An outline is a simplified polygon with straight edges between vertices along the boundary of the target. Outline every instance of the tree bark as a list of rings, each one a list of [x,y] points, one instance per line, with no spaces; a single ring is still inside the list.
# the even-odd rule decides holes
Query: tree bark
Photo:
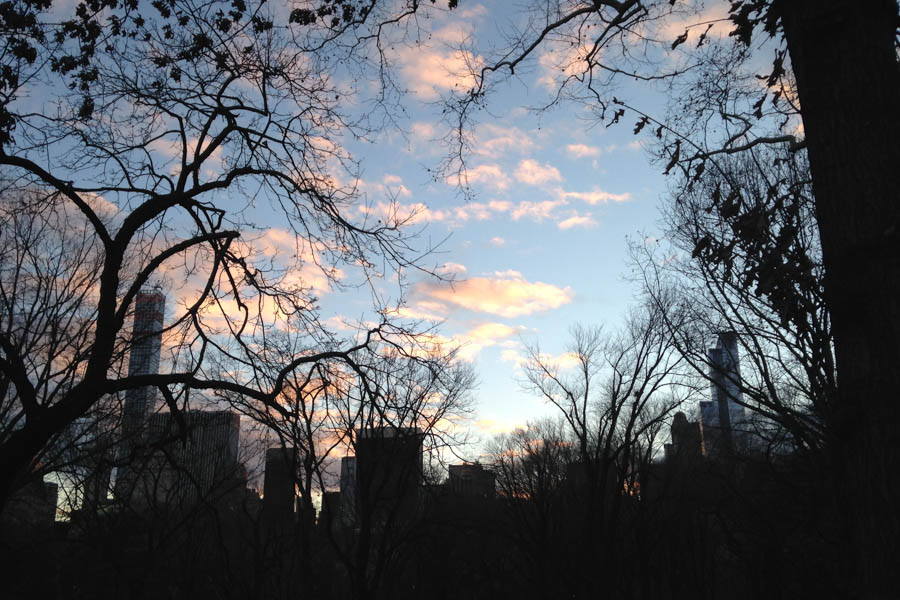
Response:
[[[895,45],[898,10],[895,0],[878,0],[862,3],[834,0],[776,0],[773,6],[779,13],[796,79],[812,175],[825,269],[826,297],[832,313],[839,389],[828,430],[837,503],[850,545],[847,595],[868,598],[896,597],[896,562],[900,552],[897,501],[900,496],[900,397],[900,149],[900,76]]]

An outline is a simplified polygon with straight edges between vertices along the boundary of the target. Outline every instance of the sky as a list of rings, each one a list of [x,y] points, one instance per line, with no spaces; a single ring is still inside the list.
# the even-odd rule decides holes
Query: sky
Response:
[[[326,141],[344,148],[360,165],[360,202],[354,209],[359,220],[378,218],[393,199],[402,213],[412,215],[407,230],[420,246],[438,246],[422,263],[455,280],[453,284],[410,270],[400,316],[435,322],[437,335],[460,347],[460,356],[474,367],[480,384],[474,392],[473,453],[490,437],[554,413],[555,409],[520,386],[526,344],[537,344],[548,357],[564,357],[569,330],[574,324],[600,325],[616,330],[640,290],[626,278],[629,271],[627,240],[656,235],[659,203],[665,199],[666,184],[661,165],[651,163],[641,137],[633,135],[633,115],[611,127],[595,122],[584,106],[564,102],[549,110],[532,110],[549,102],[581,49],[546,46],[538,50],[531,62],[520,66],[510,83],[500,88],[470,123],[465,193],[458,177],[439,169],[450,150],[443,141],[448,131],[442,102],[451,92],[472,86],[468,66],[484,64],[486,52],[526,17],[508,0],[461,1],[458,10],[448,11],[445,2],[423,3],[415,20],[408,24],[406,42],[386,45],[385,52],[402,95],[395,125],[380,127],[364,139],[348,137]],[[342,321],[363,322],[375,320],[368,290],[333,289],[324,275],[309,261],[294,277],[317,292],[324,319],[339,329]],[[282,217],[253,214],[261,229],[256,242],[265,257],[287,256],[297,250]],[[350,92],[340,100],[341,109],[358,116],[371,108],[362,101],[377,87],[373,81],[348,75],[336,83]],[[649,112],[661,116],[666,101],[645,84],[626,84],[615,92]],[[397,285],[390,279],[375,283],[376,290],[388,304],[398,302]],[[720,15],[701,11],[691,23],[724,16],[728,3],[713,2]],[[174,161],[178,149],[161,141],[151,151]],[[185,304],[192,292],[183,286],[172,290],[172,306]],[[660,38],[677,38],[686,23],[668,24]],[[196,276],[199,288],[205,281],[202,272]],[[184,274],[169,274],[175,283]]]
[[[447,132],[440,118],[440,99],[467,80],[456,75],[466,61],[482,61],[476,50],[464,56],[450,47],[463,39],[477,47],[499,36],[498,27],[507,25],[506,2],[462,3],[458,11],[438,13],[423,25],[431,34],[420,47],[396,49],[393,63],[400,83],[410,90],[404,105],[408,116],[403,133],[391,129],[348,148],[362,163],[361,190],[374,213],[391,197],[415,215],[410,229],[433,243],[444,240],[431,260],[457,280],[451,285],[413,273],[402,315],[438,321],[438,333],[462,345],[461,355],[473,365],[479,378],[472,432],[482,441],[555,411],[553,407],[522,388],[520,364],[525,359],[524,344],[539,343],[543,353],[556,357],[565,354],[569,328],[577,323],[616,328],[639,291],[626,277],[629,270],[627,240],[651,234],[657,228],[658,204],[666,192],[661,166],[651,164],[629,120],[610,128],[587,119],[584,110],[570,104],[539,113],[527,109],[541,104],[555,88],[558,58],[544,53],[511,84],[494,97],[471,130],[473,141],[467,167],[470,194],[462,194],[457,180],[434,172],[449,151],[439,140]],[[326,314],[363,317],[365,300],[327,292],[320,298]],[[659,107],[659,101],[647,96],[644,103]]]

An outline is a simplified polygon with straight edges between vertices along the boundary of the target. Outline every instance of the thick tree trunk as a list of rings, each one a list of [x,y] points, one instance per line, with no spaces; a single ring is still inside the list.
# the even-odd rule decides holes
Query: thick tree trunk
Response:
[[[900,293],[900,81],[895,43],[898,9],[895,0],[874,0],[864,3],[836,0],[776,0],[796,78],[811,166],[826,273],[826,292],[833,320],[839,392],[828,428],[838,501],[850,543],[848,593],[867,598],[896,597],[896,566],[900,551],[897,502],[900,497]]]

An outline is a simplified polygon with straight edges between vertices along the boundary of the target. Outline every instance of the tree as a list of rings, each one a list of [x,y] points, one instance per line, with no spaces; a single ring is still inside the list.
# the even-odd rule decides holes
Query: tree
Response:
[[[691,380],[673,344],[676,337],[665,325],[665,311],[656,305],[632,312],[620,332],[607,334],[597,327],[574,326],[568,351],[557,360],[542,353],[536,344],[530,346],[522,385],[558,409],[560,422],[552,427],[546,424],[500,439],[494,454],[500,488],[528,518],[522,518],[521,530],[534,532],[532,543],[563,556],[564,573],[554,575],[565,582],[565,594],[588,595],[613,587],[627,597],[635,594],[641,578],[630,565],[646,563],[647,556],[639,556],[638,524],[645,517],[641,490],[650,483],[654,460],[660,448],[660,433],[676,408],[692,394]]]
[[[352,597],[362,599],[393,588],[401,589],[410,579],[407,569],[412,557],[414,536],[423,528],[424,480],[423,457],[438,454],[449,446],[456,446],[456,424],[470,409],[469,393],[474,385],[474,373],[468,365],[454,362],[452,353],[444,358],[431,353],[412,359],[393,348],[387,347],[364,368],[373,370],[362,386],[347,379],[348,385],[334,387],[328,418],[334,432],[353,456],[355,474],[352,495],[342,501],[345,521],[351,524],[352,532],[329,528],[329,538],[348,577]]]
[[[827,440],[834,490],[840,498],[851,555],[845,562],[853,571],[846,580],[863,582],[852,591],[866,597],[885,597],[891,594],[889,558],[896,555],[899,525],[891,500],[900,490],[897,455],[900,407],[893,399],[900,382],[900,284],[896,250],[900,209],[897,203],[900,121],[895,115],[900,99],[900,71],[897,67],[897,3],[881,0],[860,7],[835,0],[817,1],[746,0],[730,3],[728,17],[717,21],[727,25],[734,40],[734,56],[745,62],[772,59],[772,67],[756,100],[732,110],[717,112],[697,131],[679,131],[669,123],[637,109],[636,133],[649,125],[658,136],[671,133],[664,150],[668,171],[698,174],[719,156],[738,153],[762,144],[785,143],[808,151],[825,274],[825,295],[831,315],[839,386]],[[616,124],[633,105],[614,96],[610,84],[627,79],[672,80],[693,70],[694,58],[704,53],[684,50],[692,29],[704,32],[696,38],[698,48],[710,41],[715,21],[689,26],[673,40],[653,27],[681,11],[682,2],[612,2],[534,3],[538,15],[476,75],[474,88],[456,99],[452,106],[458,132],[498,80],[508,76],[543,48],[558,44],[577,49],[553,102],[568,97],[595,104],[599,119]],[[790,100],[802,116],[802,131],[791,131],[761,114],[768,97],[779,103],[788,88],[797,92]],[[671,53],[682,53],[686,62],[669,70]]]
[[[12,3],[0,18],[7,43],[0,55],[0,158],[6,199],[17,199],[36,221],[58,222],[63,214],[78,214],[85,224],[79,232],[84,253],[71,256],[59,268],[34,275],[37,288],[52,302],[50,319],[26,321],[31,329],[19,328],[16,302],[27,304],[24,314],[37,314],[38,303],[13,288],[21,272],[4,267],[3,276],[12,303],[3,307],[0,365],[6,413],[0,445],[0,503],[33,468],[52,440],[101,401],[127,389],[155,387],[173,412],[187,406],[191,390],[212,397],[236,394],[274,406],[296,368],[333,361],[351,365],[351,372],[364,380],[365,371],[352,368],[376,340],[385,340],[401,330],[382,322],[356,342],[341,339],[322,324],[316,309],[316,292],[353,283],[415,265],[423,250],[402,232],[402,218],[374,221],[356,211],[356,162],[340,144],[344,136],[364,136],[391,115],[391,88],[377,44],[385,29],[418,12],[418,2],[402,6],[322,0],[286,14],[262,2],[170,1],[140,5],[134,1],[102,0],[77,3],[71,16],[45,1]],[[172,367],[168,372],[128,377],[121,367],[132,341],[126,328],[139,290],[153,284],[178,285],[179,296],[162,332]],[[343,95],[353,93],[333,77],[347,67],[379,69],[384,87],[363,116],[344,110]],[[67,247],[58,230],[44,229],[19,254],[42,268]],[[306,341],[286,357],[268,343],[272,326]],[[29,343],[62,334],[66,353],[44,359]],[[271,231],[257,222],[267,210],[283,224],[281,253],[272,249]],[[41,200],[23,202],[30,193]]]
[[[539,590],[538,597],[552,597],[554,590],[565,590],[568,582],[563,574],[564,565],[569,557],[563,537],[565,520],[562,516],[567,497],[566,478],[570,466],[577,463],[577,446],[563,421],[545,420],[528,423],[527,428],[519,428],[510,433],[497,435],[489,448],[500,501],[503,506],[504,522],[501,530],[509,540],[507,545],[516,550],[511,553],[516,572],[524,574],[527,584],[524,589]]]
[[[676,307],[679,331],[672,332],[680,353],[703,375],[714,369],[706,353],[708,341],[724,331],[737,333],[744,365],[740,381],[732,382],[742,391],[746,408],[776,425],[770,445],[784,445],[786,435],[795,449],[812,450],[823,466],[826,433],[837,392],[830,313],[824,295],[824,273],[808,168],[803,153],[757,147],[741,155],[720,159],[716,167],[698,177],[683,177],[673,186],[675,198],[663,210],[666,244],[648,240],[633,242],[632,251],[640,269],[644,289],[653,302]]]

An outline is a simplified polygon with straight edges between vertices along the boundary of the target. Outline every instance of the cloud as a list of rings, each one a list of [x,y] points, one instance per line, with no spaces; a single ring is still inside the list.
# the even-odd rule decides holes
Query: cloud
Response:
[[[467,4],[463,7],[457,8],[456,14],[460,19],[469,20],[480,18],[485,16],[488,12],[487,8],[480,4]]]
[[[472,311],[486,313],[508,318],[523,316],[558,308],[572,301],[574,294],[570,287],[561,288],[548,283],[527,281],[518,271],[495,272],[491,277],[476,277],[450,284],[444,283],[424,283],[419,285],[416,290],[419,295]]]
[[[502,247],[506,244],[506,240],[504,238],[497,236],[496,236],[492,238],[491,239],[489,243],[494,246],[498,247]]]
[[[501,351],[501,361],[505,362],[509,362],[513,363],[517,367],[518,367],[525,363],[528,360],[516,349],[508,348]]]
[[[403,179],[399,175],[388,174],[383,177],[382,182],[388,193],[392,197],[398,196],[401,197],[410,197],[412,194],[408,188],[403,183]]]
[[[505,433],[510,433],[516,429],[526,427],[526,424],[518,421],[499,421],[494,419],[487,418],[474,421],[474,427],[481,433],[492,436]]]
[[[590,214],[582,215],[576,214],[557,223],[557,227],[562,230],[566,230],[578,227],[590,228],[596,226],[597,222],[592,218]]]
[[[447,180],[451,185],[459,185],[466,187],[479,183],[493,187],[498,190],[504,190],[508,188],[510,184],[510,179],[499,165],[495,164],[484,164],[471,168],[467,168],[462,174],[449,176]]]
[[[464,333],[453,336],[453,340],[459,344],[459,353],[461,358],[471,361],[485,348],[496,345],[502,341],[518,334],[521,329],[498,323],[491,322],[481,324]]]
[[[252,248],[261,256],[287,270],[282,279],[283,286],[310,289],[314,294],[322,295],[331,291],[331,279],[341,279],[345,276],[341,269],[333,268],[324,270],[320,247],[288,230],[279,228],[270,228],[249,242]],[[251,262],[259,263],[258,259]]]
[[[436,135],[436,129],[433,124],[426,122],[414,122],[411,127],[411,135],[419,141],[428,142],[433,141]]]
[[[483,322],[468,330],[448,336],[437,333],[427,333],[416,336],[416,343],[414,347],[406,348],[409,352],[426,356],[435,349],[439,349],[443,352],[455,351],[460,359],[471,362],[486,348],[503,344],[507,340],[523,331],[523,326],[516,327],[494,322]],[[408,316],[397,312],[393,314],[401,316]]]
[[[552,218],[556,209],[567,204],[565,197],[557,200],[550,200],[533,202],[531,201],[521,201],[518,206],[512,210],[511,215],[514,220],[518,220],[525,217],[538,221],[546,219]]]
[[[473,87],[475,83],[475,73],[480,70],[484,62],[482,57],[460,48],[471,35],[470,26],[465,24],[450,24],[432,32],[432,39],[443,45],[441,49],[422,44],[402,48],[396,52],[395,64],[401,65],[400,72],[408,87],[423,100],[436,100],[441,93],[455,89],[465,90]]]
[[[559,198],[566,200],[579,200],[587,203],[591,205],[604,204],[611,202],[619,203],[620,202],[628,202],[631,198],[630,193],[627,192],[619,194],[615,194],[596,188],[588,192],[574,192],[566,191],[561,188],[557,188],[556,192]]]
[[[487,203],[473,202],[441,209],[432,208],[423,203],[379,202],[374,204],[358,206],[359,212],[368,216],[377,218],[385,222],[408,226],[426,223],[444,223],[450,227],[457,227],[470,220],[487,220],[493,218],[499,213],[508,212],[512,206],[511,202],[501,201],[492,201]],[[399,195],[404,195],[402,190],[407,189],[402,186]]]
[[[599,147],[582,144],[570,144],[566,146],[566,150],[569,155],[575,158],[594,157],[602,155],[603,149]]]
[[[515,173],[516,178],[522,182],[531,185],[541,185],[549,182],[562,181],[562,177],[559,171],[554,167],[548,164],[542,165],[533,159],[525,159],[520,162]]]
[[[584,72],[588,67],[587,59],[594,50],[593,43],[584,42],[576,46],[565,44],[545,46],[544,52],[539,56],[538,61],[541,72],[537,82],[549,91],[554,92],[564,80],[578,75]],[[601,48],[591,59],[596,62],[600,59]]]
[[[459,263],[451,262],[447,262],[442,265],[438,270],[443,274],[461,274],[466,272],[467,268],[463,265]]]
[[[514,152],[522,154],[535,148],[535,144],[530,136],[517,127],[503,127],[493,124],[485,124],[478,127],[473,145],[473,149],[476,154],[493,158],[498,158]]]

